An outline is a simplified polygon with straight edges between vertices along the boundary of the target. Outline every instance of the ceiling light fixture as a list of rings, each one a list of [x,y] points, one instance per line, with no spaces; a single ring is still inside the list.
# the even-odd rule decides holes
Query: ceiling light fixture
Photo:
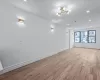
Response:
[[[56,14],[58,16],[60,16],[64,14],[69,14],[71,11],[72,6],[68,6],[67,8],[63,6],[61,7],[59,7]]]
[[[24,2],[27,2],[27,0],[24,0]]]
[[[89,22],[93,21],[91,20],[90,18]]]
[[[23,25],[24,26],[25,25],[25,21],[24,17],[20,16],[17,16],[18,19],[17,24],[21,26]]]
[[[19,19],[18,17],[18,22],[20,23],[24,23],[24,19],[20,17]]]
[[[87,9],[86,13],[90,13],[89,9],[88,11]]]
[[[54,25],[49,26],[51,27],[51,32],[54,32]]]

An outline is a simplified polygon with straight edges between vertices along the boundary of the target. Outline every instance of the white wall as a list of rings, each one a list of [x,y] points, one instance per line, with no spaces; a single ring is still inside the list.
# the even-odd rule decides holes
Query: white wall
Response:
[[[72,29],[70,29],[70,48],[73,48],[74,46],[74,30]]]
[[[32,61],[36,61],[49,56],[52,55],[57,52],[66,48],[66,44],[65,44],[67,40],[66,39],[66,32],[64,28],[62,27],[56,26],[55,31],[56,32],[52,33],[50,31],[50,23],[47,21],[33,15],[19,9],[18,9],[7,3],[2,3],[2,1],[0,1],[0,34],[0,59],[2,63],[5,70],[8,69],[10,70],[10,68],[18,66],[17,64],[22,64],[20,63],[26,62],[28,65],[28,62]],[[23,16],[25,19],[25,26],[20,26],[15,23],[18,21],[16,15]]]
[[[69,30],[70,29],[66,28],[66,48],[68,48],[69,50],[70,46],[70,39],[68,38],[70,38],[69,34],[70,36],[69,31]]]
[[[77,47],[81,47],[90,48],[95,48],[100,49],[100,27],[94,27],[96,28],[92,28],[80,29],[76,29],[73,31],[81,31],[92,30],[96,30],[96,43],[77,43],[73,44]]]

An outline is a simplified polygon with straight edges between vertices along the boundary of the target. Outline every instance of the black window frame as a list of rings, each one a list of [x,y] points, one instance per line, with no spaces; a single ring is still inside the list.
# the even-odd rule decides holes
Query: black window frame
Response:
[[[81,32],[86,32],[87,31],[87,43],[96,43],[96,30],[87,30],[85,31],[75,31],[74,34],[74,43],[85,43],[81,41]],[[80,33],[80,37],[76,37],[79,38],[80,41],[79,42],[75,42],[75,37],[76,39],[75,34],[76,33],[79,32]],[[95,37],[95,42],[89,42],[89,37]],[[95,35],[93,36],[89,36],[89,31],[95,31]]]
[[[81,38],[81,43],[85,43],[86,42],[82,42],[82,32],[87,32],[87,44],[88,42],[88,31],[80,31],[81,33],[80,38],[81,36],[80,40]]]
[[[74,42],[77,43],[81,43],[81,31],[78,31],[74,32]],[[80,38],[79,36],[80,41],[79,42],[75,42],[75,37],[76,39],[75,34],[76,33],[79,32],[80,34]],[[77,36],[77,38],[78,38],[78,37]]]
[[[88,30],[88,43],[96,43],[96,30]],[[95,37],[95,42],[89,42],[89,37]],[[89,31],[95,31],[95,35],[93,36],[89,36]]]

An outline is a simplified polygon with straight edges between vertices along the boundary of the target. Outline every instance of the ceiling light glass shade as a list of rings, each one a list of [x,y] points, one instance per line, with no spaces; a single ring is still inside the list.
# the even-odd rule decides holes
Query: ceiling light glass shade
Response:
[[[57,12],[56,15],[59,16],[63,15],[64,14],[69,14],[71,12],[71,8],[61,7],[59,7]]]

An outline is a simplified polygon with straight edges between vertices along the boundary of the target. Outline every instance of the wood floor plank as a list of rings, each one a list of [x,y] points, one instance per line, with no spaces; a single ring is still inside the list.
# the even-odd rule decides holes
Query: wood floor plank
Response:
[[[7,73],[0,76],[0,80],[100,80],[100,50],[93,49],[79,48],[74,48],[68,51],[64,51],[59,53],[55,55],[41,60],[36,62],[20,68]]]

